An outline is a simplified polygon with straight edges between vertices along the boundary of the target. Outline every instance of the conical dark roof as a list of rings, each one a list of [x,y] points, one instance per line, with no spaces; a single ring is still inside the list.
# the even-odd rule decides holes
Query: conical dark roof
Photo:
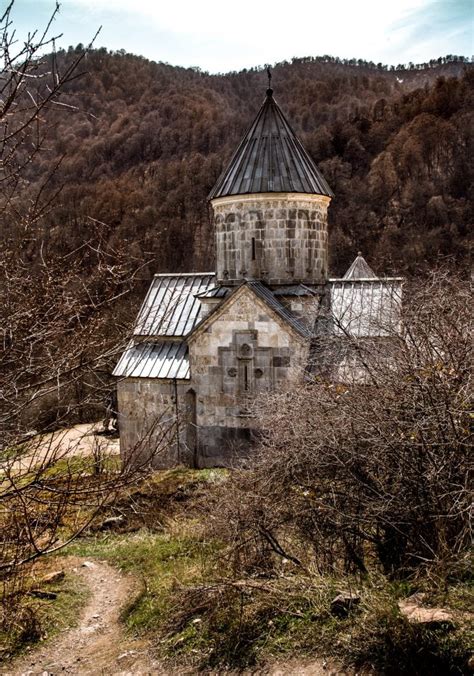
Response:
[[[265,100],[257,116],[225,170],[210,193],[209,199],[232,195],[273,192],[290,192],[334,196],[324,178],[296,136],[275,100],[272,89],[268,89]]]

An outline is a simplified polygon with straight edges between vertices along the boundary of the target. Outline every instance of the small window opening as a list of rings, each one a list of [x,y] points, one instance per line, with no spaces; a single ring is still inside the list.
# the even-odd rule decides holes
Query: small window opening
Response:
[[[249,387],[248,376],[248,367],[246,364],[244,367],[244,390],[247,391],[248,391]]]
[[[254,237],[253,236],[251,240],[252,248],[252,260],[256,260],[256,242]]]

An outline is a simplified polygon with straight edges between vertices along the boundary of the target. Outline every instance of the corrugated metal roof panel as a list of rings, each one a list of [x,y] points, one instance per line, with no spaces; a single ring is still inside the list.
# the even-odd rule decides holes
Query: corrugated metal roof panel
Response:
[[[388,336],[399,330],[402,295],[402,279],[387,280],[375,279],[366,279],[362,280],[336,280],[330,281],[330,323],[332,327],[331,332],[335,335],[348,335],[354,337],[379,337]]]
[[[273,97],[273,91],[269,89],[265,100],[255,120],[240,144],[227,167],[220,177],[209,195],[209,199],[232,195],[268,192],[290,192],[325,195],[332,197],[333,193],[321,173],[296,136],[278,105]]]
[[[151,343],[144,342],[135,345],[131,345],[125,350],[113,372],[113,376],[122,377],[171,379],[190,379],[190,370],[187,344],[183,342],[173,342]]]
[[[193,273],[177,275],[156,275],[153,280],[144,302],[139,312],[136,325],[134,331],[134,335],[151,336],[172,336],[183,337],[190,333],[199,320],[201,305],[197,295],[215,286],[215,275],[211,273]]]

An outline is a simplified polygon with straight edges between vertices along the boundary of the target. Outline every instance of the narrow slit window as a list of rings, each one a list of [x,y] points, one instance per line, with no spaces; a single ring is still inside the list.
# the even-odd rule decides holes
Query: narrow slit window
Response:
[[[244,390],[247,391],[248,391],[249,387],[248,376],[248,367],[246,364],[244,367]]]
[[[251,241],[252,249],[252,260],[256,260],[256,242],[254,237],[253,236]]]

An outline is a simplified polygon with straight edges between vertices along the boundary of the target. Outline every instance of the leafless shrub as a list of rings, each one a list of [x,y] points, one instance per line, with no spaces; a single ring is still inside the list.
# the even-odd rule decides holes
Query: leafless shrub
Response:
[[[331,336],[318,349],[326,352],[326,364],[334,365],[322,375],[309,374],[305,386],[285,393],[276,393],[260,401],[259,408],[264,435],[254,470],[237,474],[213,517],[218,531],[230,544],[237,570],[268,571],[283,559],[302,570],[366,572],[371,565],[380,565],[385,573],[399,574],[435,563],[443,567],[463,553],[470,540],[472,412],[472,295],[466,282],[435,272],[425,281],[417,281],[407,286],[400,327],[388,329],[385,339],[369,340],[348,335],[341,337],[337,346]],[[351,383],[334,380],[341,353],[341,340],[357,362],[358,378]],[[361,385],[360,368],[365,374]]]

